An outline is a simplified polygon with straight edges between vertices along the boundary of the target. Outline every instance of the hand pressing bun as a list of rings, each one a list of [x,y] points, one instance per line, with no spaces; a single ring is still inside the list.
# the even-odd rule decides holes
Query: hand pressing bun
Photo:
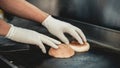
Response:
[[[78,52],[84,52],[88,51],[90,47],[89,43],[85,42],[87,43],[82,44],[82,45],[75,41],[72,41],[69,46],[75,51]]]
[[[54,57],[57,58],[68,58],[72,57],[75,53],[73,49],[67,45],[65,44],[61,44],[57,46],[60,47],[58,49],[50,48],[49,52],[48,53],[49,55]]]
[[[88,51],[90,47],[88,43],[86,41],[86,43],[82,45],[75,41],[73,41],[69,44],[62,44],[58,45],[59,48],[58,49],[50,48],[50,49],[48,53],[49,55],[54,57],[57,58],[69,58],[73,56],[74,54],[75,56],[75,51],[78,52],[83,52]]]

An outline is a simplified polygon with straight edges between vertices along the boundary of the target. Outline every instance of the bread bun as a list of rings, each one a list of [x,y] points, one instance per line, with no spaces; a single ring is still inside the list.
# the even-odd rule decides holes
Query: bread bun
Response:
[[[87,43],[83,44],[82,45],[75,41],[72,41],[69,46],[75,51],[78,52],[84,52],[89,50],[90,48],[90,47],[89,43],[85,42]]]
[[[58,49],[50,48],[50,49],[48,53],[49,55],[54,57],[57,58],[68,58],[74,55],[75,53],[73,49],[72,48],[65,44],[61,44],[57,46],[60,47]]]

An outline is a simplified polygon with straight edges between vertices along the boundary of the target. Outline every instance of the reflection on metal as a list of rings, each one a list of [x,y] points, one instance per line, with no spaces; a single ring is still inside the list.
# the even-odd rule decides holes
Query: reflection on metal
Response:
[[[18,68],[18,66],[17,66],[12,63],[10,62],[12,61],[7,60],[7,59],[0,55],[0,60],[1,60],[6,63],[9,67],[10,68]]]
[[[10,52],[21,51],[25,51],[30,49],[28,48],[30,48],[28,44],[24,44],[13,41],[5,38],[1,36],[0,37],[0,53],[3,52]]]
[[[111,7],[113,6],[106,6],[103,12],[105,12],[103,14],[103,16],[104,14],[103,19],[105,23],[105,25],[109,24],[109,26],[113,26],[114,28],[118,28],[116,27],[120,26],[120,11],[116,11],[116,9],[114,8]]]

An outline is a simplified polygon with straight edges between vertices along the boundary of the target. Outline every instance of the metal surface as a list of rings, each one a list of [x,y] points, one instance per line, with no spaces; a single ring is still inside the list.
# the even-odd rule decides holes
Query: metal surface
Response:
[[[67,22],[68,22],[82,29],[85,34],[89,40],[90,41],[95,43],[104,47],[110,48],[119,52],[120,52],[120,41],[119,43],[120,37],[120,31],[107,28],[103,27],[90,24],[87,23],[74,20],[75,21],[68,19],[69,20],[62,18],[60,19]]]
[[[76,53],[75,56],[72,57],[67,59],[57,59],[53,58],[46,54],[42,54],[42,52],[36,48],[33,49],[32,47],[31,50],[23,52],[17,52],[9,53],[3,56],[9,59],[14,61],[16,65],[20,68],[120,68],[120,64],[119,66],[120,60],[120,54],[113,53],[111,52],[107,52],[101,49],[97,48],[95,48],[91,47],[90,51],[85,53]],[[91,46],[93,46],[96,44],[91,44]],[[98,44],[97,46],[99,46]]]
[[[20,43],[7,39],[4,37],[0,36],[0,53],[3,52],[11,52],[18,51],[29,50],[29,45],[28,44],[24,44]]]
[[[38,7],[49,13],[54,15],[59,16],[65,17],[73,19],[80,20],[80,21],[71,20],[62,18],[57,18],[65,21],[66,21],[82,29],[85,34],[86,35],[91,46],[90,51],[85,53],[76,53],[75,56],[72,57],[67,59],[56,59],[51,57],[47,54],[43,54],[40,49],[34,46],[31,46],[30,50],[25,51],[20,49],[25,47],[25,49],[29,49],[29,45],[25,44],[17,43],[2,37],[0,37],[0,46],[3,47],[1,51],[5,51],[0,53],[2,55],[9,60],[15,61],[14,62],[14,64],[18,66],[20,68],[120,68],[120,64],[119,66],[120,60],[120,41],[119,43],[120,37],[120,31],[110,29],[94,25],[86,23],[84,23],[87,22],[99,25],[106,26],[112,28],[118,29],[119,30],[119,7],[118,0],[94,0],[70,0],[27,0],[30,2],[34,4]],[[31,29],[55,38],[55,37],[48,32],[44,27],[39,24],[32,21],[30,21],[23,19],[15,17],[11,23],[17,26],[29,29]],[[7,47],[9,47],[10,51],[6,48]],[[85,22],[79,22],[81,21],[85,21]],[[49,49],[47,46],[47,50]],[[70,39],[72,38],[70,37],[69,37]],[[112,17],[111,15],[112,13]]]
[[[8,64],[10,68],[19,68],[17,66],[12,63],[9,63],[11,62],[7,60],[7,59],[0,55],[0,59],[4,62]]]
[[[43,54],[40,49],[35,47],[36,46],[31,46],[31,49],[27,51],[16,52],[2,53],[1,54],[9,60],[10,60],[14,61],[16,65],[20,68],[120,68],[120,64],[119,66],[120,60],[120,48],[119,43],[118,41],[120,40],[119,37],[119,31],[117,31],[101,27],[93,25],[92,25],[82,22],[77,21],[56,17],[61,20],[66,21],[82,29],[83,31],[87,36],[89,43],[90,41],[91,47],[91,48],[89,52],[83,53],[76,53],[75,56],[72,57],[67,59],[57,59],[53,58],[46,54]],[[13,21],[11,23],[17,26],[34,30],[48,35],[52,37],[55,37],[49,33],[48,32],[45,28],[37,23],[23,19],[15,17]],[[47,52],[49,48],[50,47],[47,47]],[[109,43],[109,41],[111,42],[113,43]]]

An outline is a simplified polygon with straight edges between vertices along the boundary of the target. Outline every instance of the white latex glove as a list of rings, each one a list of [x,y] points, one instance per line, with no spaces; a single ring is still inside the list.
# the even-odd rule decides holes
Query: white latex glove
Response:
[[[63,42],[67,44],[69,44],[69,40],[66,38],[64,34],[65,32],[69,34],[75,38],[80,44],[83,44],[83,42],[86,42],[86,38],[82,31],[80,31],[82,30],[70,24],[56,19],[51,16],[48,16],[42,23],[42,25],[46,27],[50,33],[56,36],[57,37]]]
[[[43,52],[44,53],[46,53],[46,50],[44,44],[46,44],[54,48],[58,48],[59,47],[55,44],[60,44],[62,43],[54,39],[39,33],[32,30],[24,29],[25,28],[16,27],[12,25],[11,26],[11,27],[7,35],[5,36],[8,38],[14,41],[20,42],[23,43],[31,44],[39,46]]]

